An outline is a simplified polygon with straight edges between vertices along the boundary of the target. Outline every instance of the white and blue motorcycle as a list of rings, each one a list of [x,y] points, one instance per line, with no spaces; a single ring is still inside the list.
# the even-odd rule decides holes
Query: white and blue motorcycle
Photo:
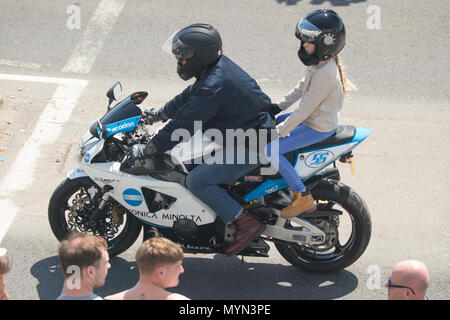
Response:
[[[111,108],[111,103],[119,98],[122,89],[120,83],[116,83],[108,92],[109,103],[107,112],[100,120],[95,122],[81,140],[78,155],[79,167],[68,174],[67,178],[56,188],[50,200],[48,212],[51,229],[58,240],[62,240],[72,231],[92,233],[103,237],[108,241],[110,255],[115,256],[127,250],[136,240],[144,228],[144,239],[152,236],[152,231],[156,229],[158,233],[180,244],[186,253],[198,253],[225,254],[225,250],[234,239],[235,224],[225,224],[208,206],[191,194],[185,185],[185,179],[192,167],[192,160],[204,155],[190,153],[189,150],[201,150],[205,154],[211,154],[211,141],[196,141],[197,134],[187,143],[181,143],[175,147],[186,151],[156,156],[146,160],[133,160],[133,146],[147,143],[152,136],[145,127],[148,123],[146,115],[138,106],[147,96],[147,92],[135,92]],[[221,186],[249,212],[266,224],[265,231],[238,255],[267,257],[270,249],[268,242],[272,242],[281,255],[291,264],[303,270],[321,273],[338,271],[354,263],[366,250],[371,234],[371,221],[368,209],[362,198],[349,187],[340,182],[340,176],[335,162],[352,162],[352,150],[369,135],[370,130],[351,126],[340,126],[334,135],[322,142],[284,154],[293,164],[306,185],[310,188],[317,205],[317,211],[286,220],[280,216],[281,210],[290,203],[292,194],[284,179],[279,174],[261,175],[258,169]],[[190,148],[191,143],[205,143],[205,148]]]

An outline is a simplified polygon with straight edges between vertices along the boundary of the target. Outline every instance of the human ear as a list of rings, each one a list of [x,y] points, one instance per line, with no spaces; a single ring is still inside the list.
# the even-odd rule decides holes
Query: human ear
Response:
[[[161,266],[157,268],[157,274],[159,277],[163,277],[165,274],[165,268],[162,266]]]
[[[95,274],[95,270],[94,266],[89,266],[86,268],[86,272],[89,277],[93,277]]]

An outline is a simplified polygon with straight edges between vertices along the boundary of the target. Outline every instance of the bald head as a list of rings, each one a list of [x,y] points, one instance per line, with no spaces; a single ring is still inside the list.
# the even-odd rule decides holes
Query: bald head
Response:
[[[409,298],[414,299],[424,299],[429,284],[430,278],[428,269],[424,263],[420,261],[416,260],[406,260],[398,263],[394,268],[391,273],[391,282],[394,284],[409,287],[414,290],[415,295],[410,295]]]

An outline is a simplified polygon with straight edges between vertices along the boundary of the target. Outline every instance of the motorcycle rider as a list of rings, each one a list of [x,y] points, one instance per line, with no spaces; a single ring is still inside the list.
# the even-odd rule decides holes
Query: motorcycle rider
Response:
[[[273,162],[274,157],[278,157],[279,171],[290,187],[294,195],[290,205],[282,210],[281,217],[290,218],[305,212],[311,212],[316,210],[316,205],[309,191],[305,186],[291,163],[282,154],[296,149],[322,141],[333,134],[338,126],[338,112],[342,109],[344,96],[348,90],[352,88],[352,84],[343,76],[341,64],[337,55],[345,45],[346,32],[343,22],[335,11],[327,9],[321,9],[309,13],[297,23],[295,34],[301,43],[298,55],[303,64],[308,66],[305,77],[277,104],[271,105],[271,113],[275,115],[291,106],[296,101],[300,100],[298,107],[294,112],[278,116],[276,120],[279,137],[279,154],[271,154],[270,142],[266,147],[269,160]]]
[[[145,147],[143,153],[146,157],[172,149],[179,142],[171,139],[172,133],[177,129],[187,129],[192,136],[194,132],[194,121],[201,121],[203,130],[214,128],[219,130],[225,138],[226,129],[257,129],[261,123],[261,114],[267,115],[271,102],[269,97],[262,92],[256,81],[231,60],[222,53],[222,40],[217,30],[209,24],[196,23],[188,26],[173,34],[166,42],[163,48],[173,54],[177,60],[177,73],[185,82],[195,76],[196,81],[171,100],[160,110],[148,112],[148,116],[151,121],[166,121],[171,119],[152,139]],[[257,163],[231,164],[225,162],[209,164],[203,163],[195,167],[186,177],[186,185],[189,190],[218,214],[225,223],[234,222],[237,228],[234,241],[226,250],[228,256],[234,255],[246,247],[251,241],[262,233],[265,227],[260,221],[251,215],[223,189],[219,185],[240,177],[260,165]],[[240,153],[248,157],[249,149],[237,146],[237,152],[233,152],[235,161]]]

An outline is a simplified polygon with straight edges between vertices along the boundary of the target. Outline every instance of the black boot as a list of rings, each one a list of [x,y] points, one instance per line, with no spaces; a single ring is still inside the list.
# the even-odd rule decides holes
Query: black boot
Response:
[[[247,211],[243,211],[239,216],[234,222],[237,227],[237,232],[235,236],[234,240],[226,250],[226,254],[229,256],[235,255],[245,248],[257,237],[264,231],[265,227],[260,221],[251,215]]]

